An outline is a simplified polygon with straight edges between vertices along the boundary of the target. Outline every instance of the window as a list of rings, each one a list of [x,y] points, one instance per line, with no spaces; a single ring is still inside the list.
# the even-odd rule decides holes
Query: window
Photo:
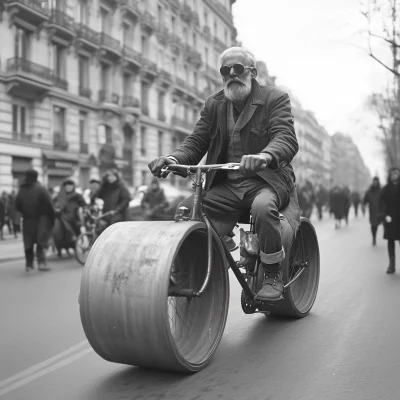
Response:
[[[123,79],[123,95],[126,96],[132,96],[133,90],[133,77],[131,74],[125,73],[124,72]]]
[[[101,18],[101,32],[103,33],[110,34],[111,30],[111,25],[110,14],[106,9],[102,8],[101,8],[100,12]]]
[[[15,133],[25,133],[26,131],[26,108],[23,106],[13,104],[12,107],[12,132]]]
[[[214,36],[218,36],[217,27],[217,23],[218,22],[214,21]]]
[[[187,65],[185,63],[184,68],[184,78],[188,84],[189,81],[189,70]]]
[[[55,73],[56,76],[60,78],[65,78],[66,76],[66,49],[60,46],[54,44],[53,49],[53,69]]]
[[[87,122],[88,116],[87,112],[81,111],[79,113],[79,125],[80,143],[83,144],[87,144],[88,142],[89,137],[88,132],[88,124]]]
[[[101,80],[100,85],[102,90],[107,91],[109,90],[110,84],[110,67],[106,65],[101,65]]]
[[[193,41],[193,46],[195,50],[197,46],[197,37],[195,33],[194,32],[192,37]]]
[[[147,181],[147,172],[146,170],[142,170],[141,173],[141,183],[142,185],[146,185]]]
[[[228,42],[228,36],[226,28],[225,27],[224,34],[225,40],[225,44],[229,43]]]
[[[207,46],[205,49],[205,61],[206,67],[209,63],[209,54]]]
[[[163,20],[163,9],[159,4],[158,6],[157,12],[158,22],[160,24],[162,24]]]
[[[65,109],[54,105],[53,110],[53,126],[54,138],[58,140],[63,139],[65,139]]]
[[[176,77],[177,75],[177,61],[175,57],[173,57],[171,58],[173,73]]]
[[[88,5],[86,1],[84,0],[80,0],[78,6],[78,14],[77,19],[80,23],[88,25],[89,23],[89,14]]]
[[[204,25],[207,26],[208,26],[208,15],[207,11],[204,11]]]
[[[140,137],[140,153],[142,156],[146,156],[146,128],[142,126],[141,128]]]
[[[166,120],[165,119],[164,102],[165,104],[165,96],[164,92],[158,92],[158,119],[162,121]]]
[[[175,16],[172,16],[171,19],[171,31],[174,35],[175,31],[175,28],[176,20]]]
[[[193,75],[194,81],[194,85],[197,90],[198,87],[198,75],[196,71],[194,71]]]
[[[147,36],[143,35],[142,34],[141,40],[142,50],[143,56],[147,58],[149,54],[149,41]]]
[[[158,131],[158,154],[159,156],[163,155],[163,138],[164,136],[162,131]]]
[[[134,38],[134,29],[132,25],[125,23],[123,25],[123,44],[129,47],[133,48]]]
[[[148,107],[149,99],[149,84],[146,82],[142,82],[141,89],[141,109],[143,114],[145,115],[149,115],[149,105]]]
[[[88,88],[89,86],[89,59],[86,57],[79,55],[78,62],[79,85],[80,88]]]
[[[30,58],[30,53],[31,35],[29,32],[24,30],[25,29],[16,28],[15,39],[15,46],[14,51],[15,57],[24,59],[29,60]]]

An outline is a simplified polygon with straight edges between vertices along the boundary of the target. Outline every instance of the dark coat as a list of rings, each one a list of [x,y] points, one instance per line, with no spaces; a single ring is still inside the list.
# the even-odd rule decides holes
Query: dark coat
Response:
[[[104,200],[103,213],[113,210],[117,213],[111,218],[111,222],[113,223],[126,220],[127,218],[127,211],[131,197],[131,196],[127,187],[122,181],[118,179],[117,181],[111,184],[104,180],[98,192],[93,196]]]
[[[369,218],[371,226],[377,226],[380,224],[379,209],[379,200],[381,192],[381,190],[380,186],[375,187],[372,184],[365,194],[363,201],[363,204],[366,205],[368,204],[369,208]]]
[[[31,249],[35,243],[41,246],[46,247],[54,223],[55,213],[49,193],[39,182],[26,180],[21,184],[20,189],[16,197],[16,210],[22,214],[23,222],[23,236],[25,249]]]
[[[0,228],[2,227],[5,221],[6,213],[6,205],[4,203],[2,198],[0,198]]]
[[[382,189],[379,201],[379,208],[380,214],[384,223],[384,238],[394,240],[400,240],[400,183],[396,185],[389,183]],[[387,216],[389,216],[392,218],[392,222],[388,223],[383,219]]]
[[[164,191],[161,187],[155,190],[151,190],[151,186],[145,193],[143,197],[141,202],[141,206],[144,207],[148,206],[150,209],[154,209],[156,206],[158,209],[162,209],[168,207],[168,202],[166,199]]]
[[[253,79],[252,90],[246,102],[240,129],[241,140],[245,154],[269,153],[273,156],[274,160],[266,170],[256,173],[272,185],[278,196],[281,210],[287,206],[295,181],[293,169],[290,163],[298,150],[298,144],[294,128],[294,123],[289,96],[284,92],[274,87],[266,86],[261,86]],[[207,152],[206,164],[225,163],[227,159],[227,152],[229,140],[227,128],[227,108],[228,103],[223,90],[207,99],[193,133],[171,154],[182,164],[197,165]],[[205,189],[209,190],[212,186],[226,178],[226,173],[222,171],[211,171],[207,176]]]
[[[330,193],[330,209],[333,214],[335,219],[340,220],[344,218],[345,218],[346,212],[346,197],[344,192],[338,187],[334,187]]]

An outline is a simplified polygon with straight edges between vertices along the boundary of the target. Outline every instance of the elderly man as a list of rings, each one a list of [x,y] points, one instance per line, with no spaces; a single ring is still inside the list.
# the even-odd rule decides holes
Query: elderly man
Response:
[[[207,164],[231,162],[241,163],[239,171],[219,172],[210,172],[207,178],[204,208],[220,235],[224,236],[232,230],[243,212],[250,207],[260,244],[260,258],[265,271],[265,276],[262,288],[257,294],[257,298],[262,301],[274,302],[283,299],[283,286],[281,264],[285,257],[282,244],[279,211],[288,205],[294,185],[295,177],[290,163],[298,150],[290,102],[288,95],[275,87],[260,86],[256,80],[257,73],[255,56],[249,51],[240,47],[232,47],[223,52],[220,58],[221,67],[220,71],[224,85],[223,90],[207,99],[193,133],[169,156],[157,158],[149,164],[150,171],[159,178],[167,175],[160,170],[165,166],[174,163],[197,165],[207,152]],[[181,204],[190,208],[190,197]]]

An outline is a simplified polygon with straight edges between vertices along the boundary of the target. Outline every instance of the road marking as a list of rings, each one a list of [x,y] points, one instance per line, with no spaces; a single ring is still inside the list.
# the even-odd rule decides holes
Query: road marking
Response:
[[[85,340],[60,353],[55,356],[48,359],[14,375],[4,380],[0,381],[0,396],[19,388],[43,376],[53,372],[79,359],[93,351],[92,347],[86,347],[89,341]],[[65,358],[60,361],[55,362],[61,358]],[[69,355],[74,352],[76,354]],[[81,348],[85,346],[85,348]]]

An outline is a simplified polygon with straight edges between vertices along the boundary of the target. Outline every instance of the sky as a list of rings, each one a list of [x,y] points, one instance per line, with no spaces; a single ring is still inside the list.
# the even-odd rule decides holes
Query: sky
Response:
[[[366,31],[367,25],[365,18],[360,13],[360,0],[237,0],[233,7],[234,23],[238,31],[238,40],[253,52],[258,60],[265,60],[270,75],[277,77],[276,83],[289,88],[305,109],[312,111],[319,122],[331,135],[338,131],[350,135],[358,146],[366,164],[372,175],[378,173],[381,178],[385,177],[382,148],[378,139],[379,131],[376,127],[376,118],[366,103],[371,93],[384,91],[389,75],[386,70],[369,56]],[[389,55],[381,48],[377,48],[379,56],[384,58]]]

